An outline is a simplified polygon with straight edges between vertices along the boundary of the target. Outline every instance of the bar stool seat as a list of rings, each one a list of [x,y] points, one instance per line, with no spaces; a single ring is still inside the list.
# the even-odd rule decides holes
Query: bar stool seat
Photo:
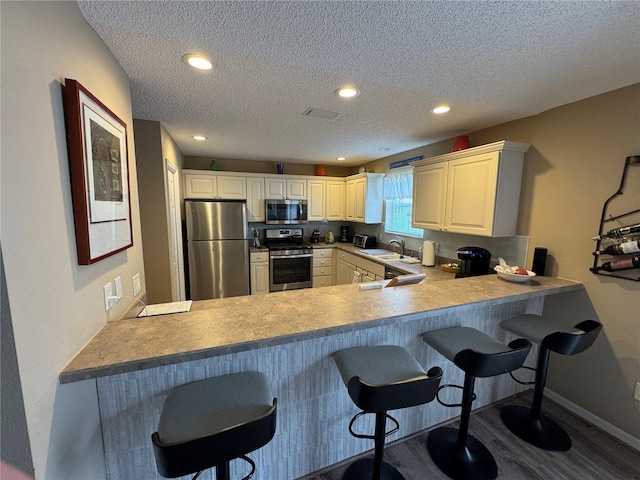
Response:
[[[388,415],[386,411],[420,405],[432,401],[435,397],[442,373],[440,367],[433,367],[427,373],[416,360],[402,347],[389,345],[348,348],[335,353],[334,359],[343,380],[353,401],[362,411],[352,419],[349,427],[350,433],[358,438],[374,439],[374,459],[360,459],[350,465],[343,476],[343,480],[405,480],[399,471],[389,464],[383,461],[384,437],[398,430],[399,426],[396,420]],[[356,419],[364,413],[376,413],[375,432],[373,436],[354,433],[352,428]],[[386,421],[389,417],[395,424],[395,429],[386,433]]]
[[[272,397],[265,375],[259,372],[243,372],[189,383],[173,389],[166,398],[161,413],[157,431],[151,434],[158,471],[163,477],[172,478],[195,473],[194,480],[206,469],[216,467],[216,479],[229,480],[229,462],[239,457],[251,464],[252,473],[243,478],[248,479],[255,470],[255,464],[245,455],[267,444],[274,437],[276,426],[276,399]]]
[[[534,396],[531,408],[512,405],[506,406],[501,409],[501,419],[511,432],[523,440],[542,449],[552,451],[565,451],[571,449],[571,439],[564,429],[552,419],[541,413],[541,408],[549,361],[551,351],[564,355],[574,355],[583,351],[591,346],[602,329],[602,324],[593,320],[585,320],[572,327],[567,328],[564,322],[532,314],[525,314],[502,321],[500,327],[519,336],[524,337],[540,345],[536,369]]]
[[[458,405],[449,405],[437,400],[445,406],[462,406],[459,430],[441,426],[430,433],[427,442],[427,448],[432,459],[444,474],[455,480],[491,480],[496,478],[498,473],[496,461],[490,451],[476,438],[468,433],[469,422],[474,392],[475,378],[496,376],[519,368],[523,363],[531,348],[531,343],[524,339],[517,339],[506,345],[475,329],[467,327],[454,327],[424,333],[423,340],[465,372],[462,403]],[[453,385],[442,385],[439,389],[450,387]]]

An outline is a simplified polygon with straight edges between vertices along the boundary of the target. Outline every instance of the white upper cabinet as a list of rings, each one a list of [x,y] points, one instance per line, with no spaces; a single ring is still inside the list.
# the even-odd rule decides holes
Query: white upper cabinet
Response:
[[[185,198],[198,199],[246,199],[246,178],[242,175],[204,171],[187,171],[183,171],[185,186]]]
[[[265,182],[263,177],[246,177],[247,187],[247,208],[248,222],[265,222]]]
[[[414,163],[412,227],[483,236],[503,237],[516,235],[516,230],[524,154],[530,145],[503,141],[422,160]]]
[[[321,221],[326,218],[325,214],[326,180],[313,179],[307,181],[308,205],[308,221]]]
[[[299,179],[290,177],[279,176],[275,177],[269,177],[265,178],[265,193],[267,199],[278,199],[301,200],[307,199],[307,183],[306,179]]]
[[[327,180],[326,183],[325,218],[330,221],[345,220],[345,184],[344,180]]]
[[[383,185],[384,174],[364,173],[347,177],[345,187],[346,189],[345,216],[348,221],[358,222],[370,224],[375,224],[382,223]]]

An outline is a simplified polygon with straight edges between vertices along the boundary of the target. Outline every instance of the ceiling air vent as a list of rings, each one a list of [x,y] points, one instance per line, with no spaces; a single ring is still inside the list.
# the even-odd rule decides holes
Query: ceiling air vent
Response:
[[[310,107],[302,113],[304,114],[302,115],[311,117],[331,120],[335,120],[343,115],[343,113],[334,112],[321,109]]]

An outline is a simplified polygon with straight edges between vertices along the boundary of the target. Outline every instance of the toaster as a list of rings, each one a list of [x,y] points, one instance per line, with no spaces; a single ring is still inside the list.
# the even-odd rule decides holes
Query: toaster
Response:
[[[374,248],[376,245],[376,237],[374,236],[363,235],[359,234],[355,234],[353,238],[353,246],[361,249]]]

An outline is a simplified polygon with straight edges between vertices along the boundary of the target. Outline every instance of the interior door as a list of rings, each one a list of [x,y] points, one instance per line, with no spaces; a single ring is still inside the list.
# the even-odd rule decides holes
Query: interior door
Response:
[[[179,205],[177,200],[180,196],[177,168],[167,160],[166,165],[167,189],[166,194],[168,201],[169,239],[171,274],[171,281],[172,301],[181,301],[186,299],[185,294],[182,245],[181,220]]]

